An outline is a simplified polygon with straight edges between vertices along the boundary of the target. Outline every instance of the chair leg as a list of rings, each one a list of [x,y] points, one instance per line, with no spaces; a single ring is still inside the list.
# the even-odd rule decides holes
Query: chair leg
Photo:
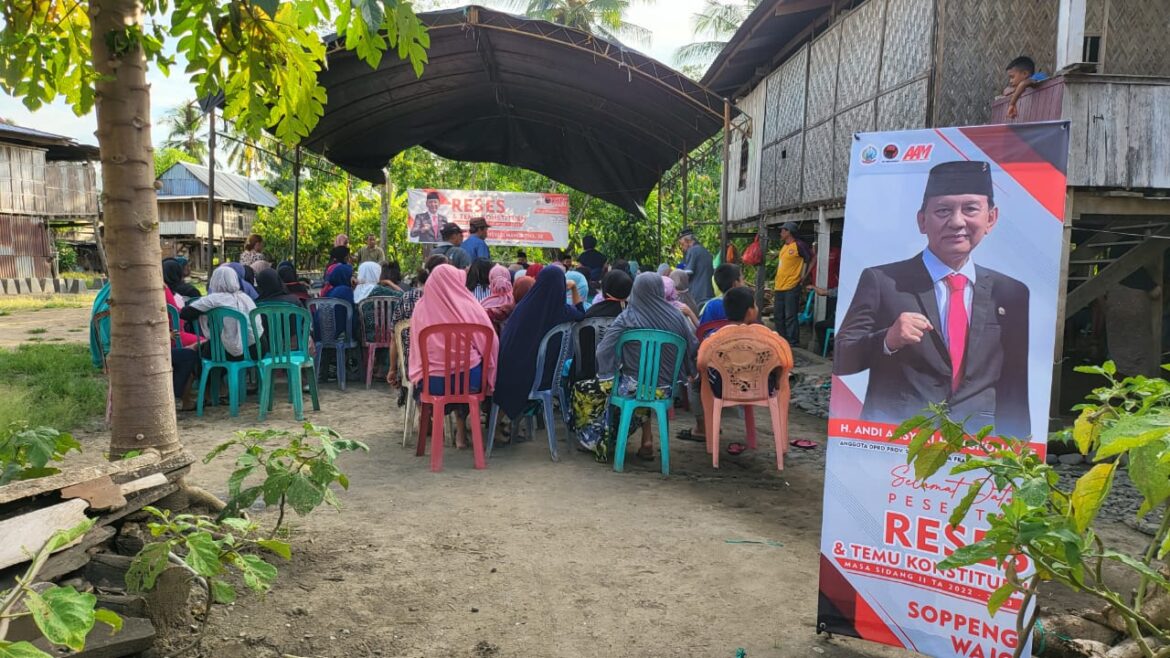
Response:
[[[273,370],[261,368],[259,371],[259,420],[264,421],[270,408],[274,385],[275,374]]]
[[[443,423],[445,418],[445,404],[440,403],[438,404],[432,404],[431,417],[432,430],[431,439],[431,468],[432,472],[440,472],[442,469],[444,433]]]
[[[432,405],[425,403],[421,403],[418,408],[418,436],[416,444],[416,456],[421,456],[425,455],[428,433],[428,429],[433,412]]]
[[[487,446],[486,453],[487,458],[491,457],[497,425],[499,409],[498,405],[493,403],[489,413]]]
[[[338,382],[340,390],[345,391],[346,389],[346,347],[338,345],[335,349]]]
[[[199,388],[197,400],[197,416],[202,417],[204,412],[205,392],[207,387],[210,371],[213,370],[205,365],[202,369],[200,377]]]
[[[551,392],[547,397],[542,400],[542,404],[546,426],[551,458],[554,462],[559,461],[554,425],[555,419],[555,414],[552,402]]]
[[[656,413],[658,421],[660,436],[661,468],[662,475],[669,475],[670,457],[670,442],[668,414],[663,414],[661,406]]]
[[[368,345],[366,352],[366,388],[370,389],[372,385],[372,380],[373,376],[376,352],[376,347],[372,345]]]
[[[712,448],[712,464],[714,468],[719,468],[720,440],[720,428],[723,405],[721,400],[714,400],[711,411],[710,434],[710,440]]]
[[[318,384],[315,370],[313,374],[309,379],[309,385],[312,403],[314,411],[320,411],[320,405],[318,395]],[[296,396],[302,396],[303,392],[299,388],[296,392]]]
[[[474,469],[482,470],[486,468],[484,444],[481,423],[479,422],[478,403],[472,401],[469,405],[472,413],[469,416],[467,422],[470,426],[473,453]]]
[[[412,414],[415,409],[415,405],[412,387],[405,383],[404,380],[403,385],[407,391],[406,413],[405,413],[403,433],[402,446],[406,446],[407,440]]]
[[[753,409],[753,405],[743,405],[741,408],[744,414],[745,430],[747,448],[754,450],[757,448],[757,437]]]
[[[294,367],[288,370],[288,384],[290,391],[294,392],[293,403],[294,412],[296,420],[300,421],[304,421],[304,412],[303,395],[300,372],[300,368]]]
[[[787,411],[786,407],[782,410],[780,407],[779,395],[770,399],[768,407],[770,412],[773,428],[773,432],[776,445],[777,469],[782,472],[784,468],[784,456],[788,446],[787,415]]]
[[[625,458],[628,441],[628,434],[632,416],[634,409],[632,405],[622,405],[620,408],[620,417],[616,442],[614,460],[614,470],[617,472],[623,472]]]
[[[232,373],[229,368],[228,382],[229,390],[229,405],[230,416],[234,418],[238,416],[240,403],[241,373],[239,371]]]
[[[526,440],[533,440],[535,435],[536,425],[535,414],[528,414],[526,421],[527,429],[527,433]]]

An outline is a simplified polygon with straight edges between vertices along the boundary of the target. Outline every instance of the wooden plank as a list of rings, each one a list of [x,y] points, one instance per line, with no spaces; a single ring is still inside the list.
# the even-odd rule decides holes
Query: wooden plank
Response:
[[[1106,292],[1140,267],[1146,266],[1155,259],[1161,259],[1165,250],[1170,247],[1170,241],[1152,238],[1137,246],[1103,269],[1093,278],[1068,293],[1063,317],[1067,318]]]
[[[111,523],[140,510],[145,506],[150,505],[179,490],[179,484],[171,483],[164,486],[145,490],[127,497],[127,503],[124,507],[100,517],[98,523],[104,525]]]
[[[0,504],[6,503],[34,496],[91,480],[102,476],[114,474],[129,470],[137,470],[160,462],[160,455],[155,451],[149,451],[144,454],[130,459],[116,462],[103,462],[94,465],[77,468],[67,468],[58,474],[45,477],[11,483],[0,487]]]
[[[115,484],[108,474],[99,478],[60,489],[60,494],[63,499],[80,498],[86,500],[92,509],[102,511],[122,507],[127,503],[121,485]]]
[[[50,556],[36,576],[38,580],[52,581],[64,575],[83,567],[89,562],[90,558],[88,551],[94,547],[108,541],[115,533],[114,529],[106,526],[95,526],[83,536],[80,543],[72,547]],[[16,576],[23,576],[27,565],[23,563],[5,570],[0,577],[0,590],[9,589],[16,584]]]
[[[100,623],[96,624],[86,638],[85,649],[80,652],[67,654],[72,658],[120,658],[140,653],[153,647],[156,632],[150,619],[134,617],[124,617],[122,631],[112,634],[110,628]],[[58,655],[55,648],[42,638],[34,642],[34,646],[51,655]]]
[[[26,561],[30,556],[40,549],[54,532],[74,527],[86,519],[85,512],[89,504],[84,500],[74,499],[5,520],[0,522],[0,536],[6,539],[0,545],[0,568],[5,568]],[[79,543],[82,538],[78,537],[70,546]]]
[[[120,493],[124,496],[148,489],[166,485],[169,481],[167,475],[162,473],[156,473],[120,485],[121,488]]]

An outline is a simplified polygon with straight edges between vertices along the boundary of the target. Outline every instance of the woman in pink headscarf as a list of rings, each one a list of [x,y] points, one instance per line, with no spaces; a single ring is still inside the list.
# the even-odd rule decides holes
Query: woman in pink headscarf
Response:
[[[680,300],[674,281],[668,276],[663,276],[664,292],[666,301],[679,310],[691,323],[693,327],[698,327],[698,319],[695,313],[684,302]]]
[[[426,291],[415,307],[411,318],[408,375],[415,384],[415,391],[420,393],[424,378],[431,394],[440,394],[444,391],[445,377],[448,373],[444,347],[440,341],[432,338],[425,347],[418,337],[424,329],[438,325],[468,323],[495,330],[486,311],[466,288],[466,274],[453,266],[445,264],[437,266],[426,280]],[[473,344],[471,388],[484,387],[489,392],[495,387],[498,342],[491,339],[489,348],[485,339],[478,337]],[[466,420],[469,412],[465,409],[457,413],[456,434],[456,447],[466,448]],[[427,348],[429,372],[423,373],[422,351]],[[477,413],[473,422],[479,422]]]
[[[508,269],[500,265],[496,265],[490,269],[488,280],[489,294],[481,303],[496,330],[498,336],[504,323],[511,314],[515,306],[515,302],[513,298],[513,283],[512,276]]]
[[[347,234],[341,233],[336,236],[333,245],[335,247],[347,246],[348,248],[349,240]]]

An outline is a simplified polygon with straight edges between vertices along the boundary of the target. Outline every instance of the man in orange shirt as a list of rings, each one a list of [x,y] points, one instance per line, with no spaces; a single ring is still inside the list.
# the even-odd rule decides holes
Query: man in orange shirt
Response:
[[[807,255],[795,234],[798,226],[793,222],[787,222],[779,229],[782,241],[779,251],[779,260],[774,281],[774,296],[773,300],[774,324],[777,333],[791,345],[799,345],[799,331],[798,316],[802,292],[800,284],[805,275]]]

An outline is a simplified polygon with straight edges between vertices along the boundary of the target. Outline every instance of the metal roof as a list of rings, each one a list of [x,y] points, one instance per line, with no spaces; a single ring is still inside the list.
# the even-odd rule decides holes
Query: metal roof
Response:
[[[275,207],[278,203],[277,197],[257,182],[242,176],[217,169],[215,173],[215,199],[266,207]],[[163,183],[163,188],[158,191],[158,199],[189,198],[199,195],[192,195],[189,190],[181,191],[169,189],[167,180],[174,180],[176,170],[182,170],[200,183],[204,192],[208,189],[208,167],[184,162],[177,162],[165,171],[159,178]]]
[[[723,99],[676,71],[635,51],[578,30],[474,6],[418,14],[431,35],[428,61],[421,77],[416,77],[410,64],[391,53],[373,70],[335,39],[329,39],[328,67],[318,76],[328,95],[323,117],[302,144],[359,177],[379,184],[383,179],[382,169],[396,153],[418,144],[445,158],[468,161],[487,161],[527,168],[642,216],[642,205],[663,172],[722,128]]]
[[[82,144],[69,137],[46,132],[13,124],[0,123],[0,142],[14,143],[24,146],[29,146],[46,149],[46,160],[87,160],[98,159],[100,152],[97,146]]]
[[[834,0],[763,0],[751,13],[712,63],[700,83],[721,96],[735,99],[743,96],[769,74],[791,54],[793,42],[798,45],[811,38],[813,31],[830,19]],[[842,3],[838,0],[839,5],[859,4],[860,0]]]

